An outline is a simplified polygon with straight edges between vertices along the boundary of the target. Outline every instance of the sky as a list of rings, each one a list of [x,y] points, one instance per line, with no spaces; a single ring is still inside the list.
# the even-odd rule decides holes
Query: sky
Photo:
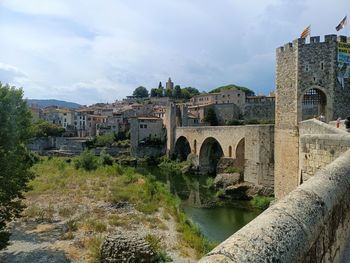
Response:
[[[184,87],[192,86],[202,91],[208,91],[221,85],[234,84],[249,87],[258,94],[267,94],[274,90],[275,66],[275,52],[276,48],[299,37],[304,28],[311,24],[311,32],[313,36],[337,33],[335,27],[350,10],[350,0],[327,1],[323,0],[253,0],[249,1],[235,0],[48,0],[0,0],[0,82],[23,88],[25,97],[39,99],[60,99],[85,104],[92,104],[98,102],[112,102],[131,94],[139,85],[149,89],[158,87],[160,80],[164,86],[170,76],[175,84]],[[347,28],[339,32],[345,35]]]

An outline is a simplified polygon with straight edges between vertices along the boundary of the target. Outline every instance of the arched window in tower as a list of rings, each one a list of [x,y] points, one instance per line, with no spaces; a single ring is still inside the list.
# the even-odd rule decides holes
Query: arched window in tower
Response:
[[[194,154],[197,154],[197,142],[198,141],[194,140]]]
[[[229,157],[232,157],[232,146],[229,146],[229,150],[228,148],[229,153]]]

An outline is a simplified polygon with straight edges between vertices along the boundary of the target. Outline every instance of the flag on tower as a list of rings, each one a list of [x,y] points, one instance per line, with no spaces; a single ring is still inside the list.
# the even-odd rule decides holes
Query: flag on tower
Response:
[[[301,34],[300,38],[301,36],[301,38],[305,38],[310,35],[311,29],[311,25],[309,25],[309,26],[305,28]]]
[[[337,32],[338,31],[344,28],[347,24],[347,17],[346,15],[336,27]]]

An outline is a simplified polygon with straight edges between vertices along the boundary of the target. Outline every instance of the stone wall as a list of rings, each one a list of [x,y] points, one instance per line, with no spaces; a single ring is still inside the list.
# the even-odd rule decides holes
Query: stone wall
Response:
[[[282,199],[214,249],[198,262],[286,262],[340,262],[349,238],[350,228],[350,152],[349,150],[324,169]]]
[[[299,127],[299,131],[300,135],[311,134],[348,134],[344,129],[340,129],[335,127],[335,126],[324,123],[315,119],[311,119],[304,121],[300,122]]]
[[[68,153],[76,154],[80,154],[86,147],[86,139],[67,137],[53,137],[49,136],[49,137],[38,138],[28,145],[28,149],[39,154],[44,154],[49,150],[57,150],[64,151]]]
[[[213,107],[217,117],[219,125],[224,125],[228,123],[230,121],[234,119],[239,119],[241,113],[241,109],[235,104],[233,103],[229,103],[231,104],[215,104],[211,107]],[[206,111],[208,108],[204,110]]]
[[[246,128],[245,139],[246,137],[245,156],[245,160],[244,180],[258,185],[270,186],[274,186],[274,125],[247,125]]]
[[[307,180],[317,172],[324,167],[333,161],[350,148],[350,134],[319,134],[313,135],[304,135],[300,137],[300,151],[299,160],[301,172],[300,182],[303,182]]]
[[[299,180],[300,183],[307,180],[318,171],[333,161],[338,157],[349,149],[350,149],[350,134],[342,129],[336,128],[333,126],[314,119],[302,121],[299,126],[300,137],[299,162],[300,167]]]
[[[272,101],[268,100],[264,102],[254,103],[247,103],[244,105],[243,114],[243,118],[246,120],[256,119],[259,120],[274,120],[275,118],[275,101]]]
[[[301,40],[296,40],[291,43],[289,43],[281,47],[276,50],[276,99],[275,122],[275,195],[277,198],[281,198],[294,189],[298,184],[297,180],[298,168],[298,131],[297,126],[298,122],[297,117],[297,77],[298,67],[297,63],[298,59],[298,51],[297,46],[301,44]]]
[[[140,145],[136,148],[132,149],[132,155],[133,157],[150,158],[158,157],[162,156],[166,154],[166,146],[164,145],[152,146]]]

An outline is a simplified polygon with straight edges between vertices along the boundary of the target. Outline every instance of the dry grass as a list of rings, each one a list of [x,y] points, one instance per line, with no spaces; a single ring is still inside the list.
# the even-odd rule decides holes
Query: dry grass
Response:
[[[24,218],[44,220],[51,223],[54,219],[65,223],[65,229],[58,244],[65,250],[70,259],[82,259],[86,262],[98,262],[101,244],[105,235],[120,227],[127,231],[147,228],[150,232],[169,231],[168,225],[162,221],[176,218],[174,211],[178,209],[179,201],[172,196],[163,185],[151,178],[140,175],[131,168],[123,168],[118,165],[108,166],[100,166],[96,170],[88,172],[80,169],[75,169],[73,163],[67,163],[64,158],[53,158],[41,162],[33,167],[34,173],[38,175],[30,184],[33,190],[26,194],[28,207],[24,212]],[[120,201],[129,201],[138,211],[133,210],[131,214],[125,213],[115,214],[103,204],[116,203]],[[193,249],[188,249],[188,242],[181,242],[180,251],[189,251],[193,254]],[[181,236],[190,235],[186,229],[182,229]],[[42,227],[40,231],[48,232],[49,228]]]

